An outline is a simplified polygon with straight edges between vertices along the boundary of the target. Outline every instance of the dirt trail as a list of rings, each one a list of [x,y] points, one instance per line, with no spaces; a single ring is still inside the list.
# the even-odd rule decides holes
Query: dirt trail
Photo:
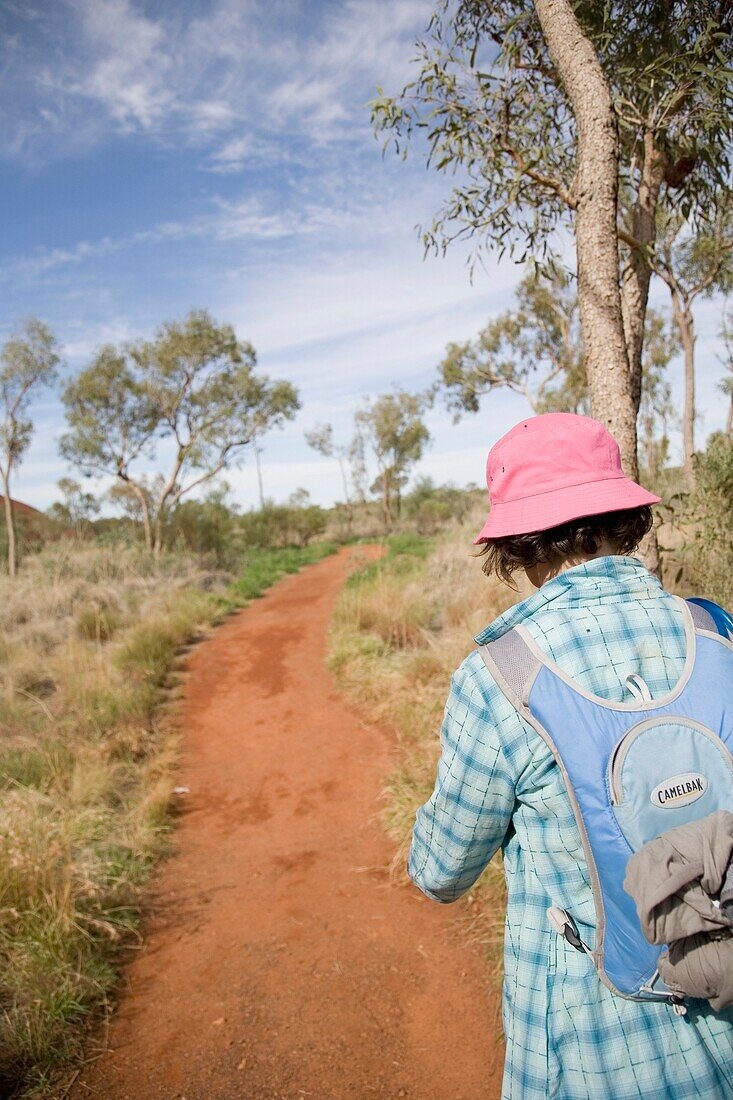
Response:
[[[378,820],[380,786],[394,759],[394,743],[383,731],[364,723],[337,692],[325,665],[326,634],[334,602],[348,570],[349,550],[285,579],[225,625],[191,655],[183,703],[183,759],[178,782],[191,788],[176,835],[176,851],[161,871],[151,902],[144,944],[127,970],[122,997],[106,1038],[109,1049],[82,1074],[72,1093],[73,1100],[194,1100],[405,1097],[415,1100],[491,1100],[499,1095],[501,1053],[497,1040],[497,1004],[478,948],[461,944],[456,911],[430,902],[413,889],[391,884],[387,871],[392,852]]]

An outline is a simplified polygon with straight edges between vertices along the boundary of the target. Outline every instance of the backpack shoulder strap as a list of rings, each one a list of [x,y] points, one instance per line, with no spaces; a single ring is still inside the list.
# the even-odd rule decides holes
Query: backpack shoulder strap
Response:
[[[497,639],[481,646],[479,650],[485,665],[499,687],[512,704],[518,709],[527,703],[529,692],[542,663],[521,635],[517,629],[512,629]]]

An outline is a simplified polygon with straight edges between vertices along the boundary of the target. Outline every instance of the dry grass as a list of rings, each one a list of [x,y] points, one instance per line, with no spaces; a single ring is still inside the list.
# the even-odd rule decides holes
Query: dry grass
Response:
[[[219,616],[259,594],[278,577],[323,554],[327,548],[253,552],[236,578],[210,569],[193,555],[169,554],[156,563],[146,553],[120,546],[109,547],[55,545],[28,559],[15,582],[0,576],[0,1049],[0,1096],[41,1094],[61,1062],[80,1053],[85,1020],[104,1006],[114,981],[120,946],[136,935],[141,889],[156,858],[164,851],[169,828],[176,753],[174,731],[161,715],[162,692],[180,648]]]
[[[15,582],[0,577],[2,671],[0,675],[0,952],[0,1092],[6,1096],[23,1087],[43,1087],[58,1060],[74,1052],[80,1039],[79,1022],[104,1000],[113,978],[116,947],[136,929],[138,893],[153,860],[164,847],[171,796],[174,749],[170,731],[155,718],[158,694],[177,648],[226,606],[222,593],[228,579],[220,576],[212,588],[208,571],[192,558],[169,556],[157,564],[133,549],[65,546],[51,547],[29,560]]]
[[[406,881],[405,863],[416,810],[431,794],[439,750],[438,733],[452,672],[473,647],[473,635],[517,599],[517,594],[486,578],[472,550],[471,539],[478,516],[465,526],[439,538],[430,546],[417,540],[397,541],[383,561],[356,574],[341,596],[334,619],[331,641],[331,665],[340,683],[375,721],[394,730],[400,749],[400,762],[385,783],[383,821],[396,846],[392,870],[397,880]],[[499,976],[505,894],[500,864],[495,860],[462,902],[466,916],[467,934],[485,944],[493,971]]]

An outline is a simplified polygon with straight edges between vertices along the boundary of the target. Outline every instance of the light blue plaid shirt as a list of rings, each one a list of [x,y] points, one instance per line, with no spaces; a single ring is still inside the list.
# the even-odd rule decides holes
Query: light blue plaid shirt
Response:
[[[436,901],[451,902],[467,891],[501,846],[508,889],[503,1007],[506,1059],[502,1097],[514,1100],[648,1100],[699,1098],[729,1100],[733,1097],[733,1012],[714,1014],[706,1002],[693,1001],[686,1017],[676,1017],[666,1005],[637,1004],[614,995],[600,982],[590,961],[551,930],[545,913],[551,903],[571,911],[587,944],[594,942],[594,907],[580,835],[558,767],[544,742],[500,692],[476,650],[454,673],[441,731],[441,756],[433,795],[416,815],[408,872],[421,890]],[[566,571],[501,616],[475,639],[480,644],[497,638],[521,621],[544,651],[587,690],[615,702],[631,699],[624,682],[630,673],[640,673],[654,696],[668,691],[680,677],[686,653],[682,609],[636,558],[604,557]]]

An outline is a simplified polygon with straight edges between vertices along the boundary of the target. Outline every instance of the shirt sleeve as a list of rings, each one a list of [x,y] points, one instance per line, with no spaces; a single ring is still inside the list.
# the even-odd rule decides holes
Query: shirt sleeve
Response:
[[[431,899],[444,903],[455,901],[471,887],[501,845],[509,828],[515,803],[515,779],[501,745],[499,711],[506,709],[507,701],[502,697],[497,709],[492,704],[499,690],[486,672],[487,683],[479,684],[470,656],[454,674],[441,728],[441,751],[434,790],[429,800],[417,811],[408,863],[408,872],[413,882]]]

